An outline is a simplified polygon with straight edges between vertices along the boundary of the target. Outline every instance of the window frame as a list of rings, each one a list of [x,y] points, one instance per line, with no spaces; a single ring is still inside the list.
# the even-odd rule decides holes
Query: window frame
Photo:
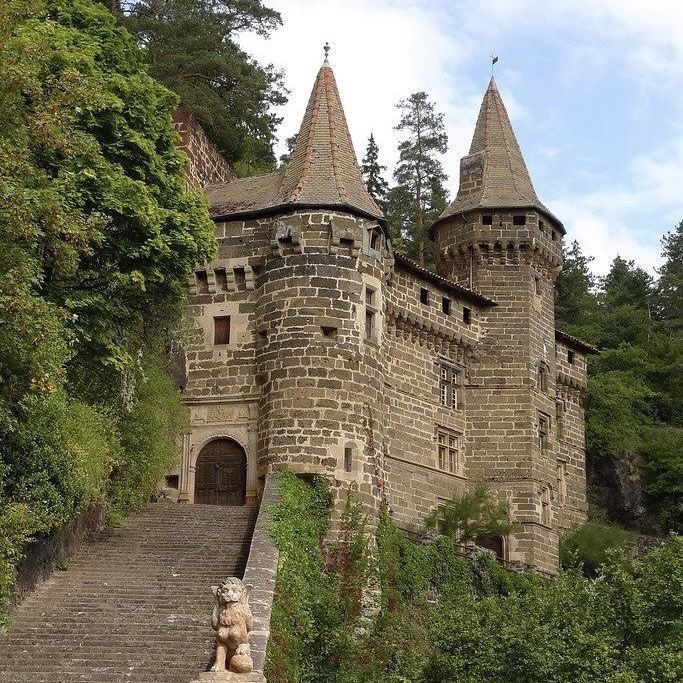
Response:
[[[365,284],[364,301],[365,316],[364,323],[364,339],[368,341],[377,342],[377,317],[379,310],[377,303],[378,291],[373,286]]]
[[[463,367],[439,359],[439,398],[441,406],[454,410],[459,411],[464,408],[464,386],[465,372]]]
[[[213,346],[226,346],[230,344],[231,338],[231,331],[232,323],[230,315],[218,315],[213,317]],[[227,338],[225,341],[218,341],[218,329],[219,325],[217,323],[218,320],[223,321],[227,321]],[[223,334],[222,338],[226,336],[225,334]]]
[[[436,462],[438,470],[451,474],[462,476],[463,464],[464,466],[462,454],[463,444],[462,433],[453,430],[437,424],[436,429],[436,441],[437,445]]]
[[[538,438],[539,450],[542,455],[548,452],[550,444],[550,440],[551,420],[550,416],[539,411],[538,416]],[[542,427],[545,423],[545,429]]]

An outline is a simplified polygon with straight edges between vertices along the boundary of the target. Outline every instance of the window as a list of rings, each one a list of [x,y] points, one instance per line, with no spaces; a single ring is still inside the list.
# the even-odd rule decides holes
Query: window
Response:
[[[550,424],[550,418],[540,412],[538,420],[538,431],[539,449],[542,454],[546,452],[549,444]]]
[[[220,317],[214,317],[214,345],[224,345],[230,343],[230,316],[222,316]]]
[[[420,301],[422,304],[429,305],[429,290],[425,288],[421,288],[420,291]]]
[[[442,312],[447,315],[451,315],[451,300],[443,296],[442,301]]]
[[[548,368],[545,363],[541,363],[538,368],[538,377],[537,384],[539,391],[544,392],[548,392]]]
[[[541,280],[539,276],[535,276],[534,281],[534,291],[536,296],[541,295],[542,291],[541,282]]]
[[[471,323],[471,309],[466,307],[463,307],[463,320],[465,324],[470,325]]]
[[[565,403],[561,400],[556,400],[556,420],[557,440],[564,440],[565,407]]]
[[[351,473],[353,465],[353,447],[348,446],[344,448],[344,470]]]
[[[557,482],[558,502],[563,505],[566,501],[567,495],[567,484],[566,480],[567,474],[567,468],[566,463],[562,461],[558,461],[557,466]]]
[[[375,323],[377,311],[376,302],[376,291],[366,286],[365,299],[365,339],[374,339],[375,335],[376,327]]]
[[[572,350],[568,350],[567,355],[567,362],[572,365],[574,364],[575,360],[575,355],[573,351]]]
[[[197,271],[196,274],[197,292],[201,294],[208,293],[209,289],[208,284],[208,276],[206,271]]]
[[[457,410],[461,408],[463,403],[462,396],[464,371],[460,368],[456,368],[448,365],[442,364],[440,367],[440,401],[443,406],[449,407]]]
[[[544,221],[543,221],[539,219],[538,226],[539,224],[539,231],[543,234],[545,230],[545,226]]]
[[[551,237],[552,241],[556,241],[557,237],[557,235],[556,231],[552,230],[551,233]]]
[[[382,232],[377,227],[371,231],[370,236],[370,248],[376,251],[380,251],[382,244]]]
[[[546,485],[547,486],[543,486],[541,494],[541,524],[545,526],[551,526],[551,510],[550,505],[551,501],[550,492],[550,487]]]
[[[482,224],[485,225],[492,225],[493,223],[493,215],[491,214],[483,214],[482,217]]]
[[[514,215],[513,218],[513,224],[517,226],[522,226],[526,224],[526,215]]]
[[[461,435],[453,431],[442,428],[437,428],[438,457],[438,469],[455,474],[461,470]]]

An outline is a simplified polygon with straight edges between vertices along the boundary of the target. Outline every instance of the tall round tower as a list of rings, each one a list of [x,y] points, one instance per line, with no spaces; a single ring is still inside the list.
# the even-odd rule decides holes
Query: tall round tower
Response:
[[[535,192],[496,83],[492,77],[482,103],[469,153],[461,160],[459,190],[456,198],[430,230],[436,245],[440,273],[495,300],[498,304],[483,323],[488,332],[476,365],[472,368],[468,420],[468,478],[486,482],[509,504],[518,527],[510,556],[554,571],[557,565],[558,535],[552,512],[557,472],[554,417],[556,413],[554,295],[554,283],[561,268],[563,225],[540,201]]]

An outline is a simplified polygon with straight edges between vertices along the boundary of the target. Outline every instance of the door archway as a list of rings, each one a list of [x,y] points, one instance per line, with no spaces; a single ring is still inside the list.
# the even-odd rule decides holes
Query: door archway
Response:
[[[209,504],[231,506],[245,505],[247,469],[247,459],[243,448],[233,440],[226,438],[221,438],[211,442],[202,449],[196,461],[194,502],[200,504]]]

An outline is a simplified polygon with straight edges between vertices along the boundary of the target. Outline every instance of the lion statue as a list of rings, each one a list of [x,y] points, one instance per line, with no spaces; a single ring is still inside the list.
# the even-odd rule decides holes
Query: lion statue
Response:
[[[253,627],[253,618],[248,602],[252,585],[245,586],[239,578],[229,577],[219,586],[213,586],[212,589],[215,599],[211,621],[212,627],[216,632],[216,659],[211,671],[218,672],[229,670],[238,673],[248,673],[252,671],[253,665],[248,641],[249,633]]]

